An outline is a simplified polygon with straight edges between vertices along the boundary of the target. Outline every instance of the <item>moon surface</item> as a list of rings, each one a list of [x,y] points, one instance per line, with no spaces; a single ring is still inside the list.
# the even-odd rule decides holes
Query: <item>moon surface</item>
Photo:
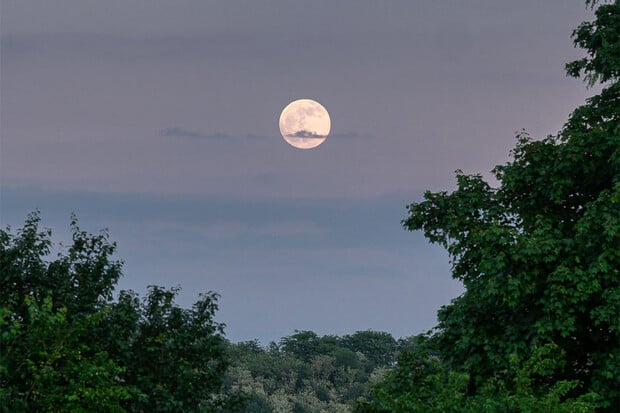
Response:
[[[331,122],[329,114],[325,108],[319,103],[310,99],[299,99],[290,103],[283,109],[279,119],[279,128],[282,136],[286,142],[296,148],[303,149],[311,149],[316,147],[323,143],[329,134],[331,126]]]

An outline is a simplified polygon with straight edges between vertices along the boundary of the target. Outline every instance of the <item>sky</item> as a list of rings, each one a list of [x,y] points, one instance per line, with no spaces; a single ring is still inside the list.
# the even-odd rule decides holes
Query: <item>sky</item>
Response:
[[[537,139],[559,131],[573,109],[594,93],[578,80],[565,77],[564,64],[582,56],[569,39],[573,29],[592,16],[583,1],[446,0],[430,2],[414,0],[264,1],[162,0],[2,0],[0,10],[0,225],[19,229],[29,212],[40,209],[43,226],[53,229],[55,241],[69,241],[70,214],[76,213],[81,228],[95,233],[106,227],[125,266],[118,287],[144,294],[148,285],[181,286],[178,303],[189,308],[200,292],[215,291],[221,295],[216,319],[226,324],[226,336],[233,341],[257,339],[264,344],[301,330],[340,335],[370,329],[405,337],[426,331],[436,325],[436,311],[464,291],[460,283],[451,278],[449,257],[441,247],[429,244],[421,233],[402,230],[408,204],[420,201],[424,191],[453,190],[455,169],[482,174],[495,184],[490,171],[495,165],[507,162],[518,131],[524,130]],[[278,129],[279,114],[291,100],[313,98],[330,111],[331,133],[323,144],[312,150],[294,149],[283,140]]]

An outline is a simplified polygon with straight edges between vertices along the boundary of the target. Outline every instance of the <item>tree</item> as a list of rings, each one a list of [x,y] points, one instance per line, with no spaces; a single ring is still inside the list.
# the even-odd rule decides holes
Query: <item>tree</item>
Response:
[[[75,216],[71,218],[72,243],[53,260],[46,261],[52,250],[51,229],[39,231],[40,215],[36,212],[28,215],[23,227],[17,231],[17,236],[13,236],[9,231],[0,230],[0,262],[1,268],[0,279],[4,288],[0,289],[0,304],[9,307],[22,317],[27,318],[27,306],[23,298],[27,296],[32,297],[39,305],[46,297],[51,296],[53,309],[66,308],[69,318],[84,316],[95,313],[105,306],[111,300],[114,288],[121,274],[122,262],[111,258],[115,251],[117,245],[110,241],[106,230],[94,236],[80,229]]]
[[[284,353],[288,353],[306,362],[307,362],[313,357],[322,353],[324,346],[322,338],[312,331],[297,331],[297,329],[293,335],[282,338],[280,342],[280,347]]]
[[[122,383],[119,378],[123,373],[123,369],[113,362],[104,351],[99,351],[89,344],[89,335],[92,325],[100,324],[97,316],[86,317],[78,322],[69,322],[66,307],[53,311],[51,298],[47,297],[40,305],[31,297],[26,297],[24,301],[28,314],[27,319],[22,319],[5,307],[0,310],[0,350],[0,412],[54,411],[63,412],[88,411],[97,405],[97,411],[122,412],[122,401],[129,399],[136,393],[133,388]]]
[[[394,360],[394,356],[397,346],[397,341],[388,333],[369,330],[365,331],[358,331],[352,335],[347,335],[342,338],[343,346],[355,352],[359,352],[365,355],[369,360],[373,362],[373,367],[390,365]]]
[[[509,391],[515,391],[516,370],[510,365],[523,365],[535,356],[536,349],[554,346],[565,355],[566,363],[557,365],[551,376],[538,377],[534,386],[552,383],[574,383],[564,398],[596,393],[600,411],[618,411],[620,407],[620,67],[620,3],[598,5],[595,21],[582,24],[573,34],[575,45],[586,49],[587,56],[566,66],[569,76],[584,76],[589,83],[602,82],[602,91],[573,112],[559,135],[535,141],[524,133],[519,135],[512,161],[493,170],[500,186],[493,188],[479,175],[466,175],[457,170],[457,189],[453,192],[425,193],[423,201],[409,205],[409,217],[402,222],[407,230],[422,230],[430,241],[445,246],[451,257],[453,277],[463,282],[467,291],[439,311],[439,323],[431,340],[448,370],[468,375],[466,396],[479,396],[492,378],[503,380]]]
[[[229,363],[223,333],[223,324],[215,323],[213,318],[217,309],[217,293],[203,294],[190,310],[181,308],[173,303],[179,288],[168,290],[152,285],[148,294],[141,303],[135,292],[121,291],[117,303],[112,304],[106,321],[107,329],[102,329],[108,339],[105,344],[114,360],[126,369],[123,379],[125,383],[138,389],[141,394],[148,397],[135,397],[123,403],[128,411],[168,412],[189,411],[212,411],[216,409],[229,409],[232,401],[219,392],[223,384],[223,375]]]
[[[92,340],[94,333],[101,325],[104,303],[111,297],[113,286],[120,274],[120,263],[109,259],[115,246],[107,241],[107,233],[91,236],[79,230],[76,220],[72,218],[73,242],[67,253],[50,262],[46,261],[51,249],[51,230],[38,231],[40,217],[35,213],[30,215],[15,237],[8,231],[0,230],[0,273],[2,288],[0,292],[0,411],[67,411],[86,410],[94,405],[98,406],[100,411],[119,411],[121,402],[135,394],[134,389],[121,383],[119,377],[124,369],[112,361],[105,350]]]
[[[226,376],[227,389],[241,392],[245,395],[246,403],[240,411],[245,412],[281,411],[318,412],[345,412],[350,410],[358,398],[363,396],[371,379],[383,373],[393,360],[396,342],[390,334],[371,331],[365,331],[340,337],[332,335],[320,336],[311,331],[296,331],[292,335],[281,339],[279,346],[272,342],[267,349],[261,348],[256,341],[230,344],[230,353],[233,359],[232,366]],[[392,353],[386,355],[391,349]]]
[[[371,389],[371,398],[367,400],[360,400],[354,409],[359,413],[379,413],[402,412],[436,413],[525,412],[529,413],[548,412],[585,413],[594,412],[596,396],[592,394],[581,395],[576,398],[566,396],[578,385],[578,381],[555,381],[554,375],[558,367],[564,363],[563,353],[555,345],[547,345],[534,351],[531,358],[522,363],[516,356],[511,357],[508,373],[510,379],[489,378],[476,395],[467,394],[470,374],[453,370],[424,346],[402,353],[399,358],[397,367],[388,373],[383,382]]]
[[[71,222],[72,244],[50,259],[52,231],[39,229],[40,218],[38,212],[29,215],[23,227],[14,235],[8,230],[0,230],[0,348],[0,412],[29,411],[141,411],[164,412],[223,411],[234,408],[236,399],[221,394],[223,373],[228,365],[222,324],[216,323],[214,317],[217,307],[217,295],[210,292],[201,296],[191,309],[180,308],[174,302],[178,289],[167,290],[153,285],[142,302],[132,291],[121,291],[116,302],[112,300],[113,289],[121,273],[122,262],[112,259],[116,244],[109,242],[106,231],[94,236],[80,230],[74,217]]]

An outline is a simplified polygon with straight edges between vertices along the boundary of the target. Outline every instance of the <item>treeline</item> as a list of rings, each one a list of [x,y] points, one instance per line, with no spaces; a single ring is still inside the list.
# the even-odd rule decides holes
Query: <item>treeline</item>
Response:
[[[226,388],[234,392],[240,392],[246,396],[246,403],[242,411],[247,413],[280,412],[348,412],[368,394],[369,386],[382,380],[395,365],[398,354],[416,348],[417,337],[396,340],[389,333],[372,331],[360,331],[351,335],[339,336],[327,335],[322,337],[311,331],[296,331],[295,333],[263,348],[255,341],[229,344],[233,362],[225,376]]]

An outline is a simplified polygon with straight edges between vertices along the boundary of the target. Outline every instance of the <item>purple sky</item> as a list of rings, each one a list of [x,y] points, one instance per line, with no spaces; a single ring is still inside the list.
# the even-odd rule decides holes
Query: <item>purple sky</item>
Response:
[[[487,175],[494,165],[505,162],[521,128],[538,138],[557,133],[572,110],[591,94],[580,81],[564,77],[563,64],[581,55],[572,45],[569,33],[591,14],[582,1],[357,1],[230,1],[23,0],[1,2],[0,117],[0,224],[19,227],[30,210],[41,209],[44,225],[55,229],[58,239],[67,239],[70,212],[77,213],[81,226],[92,232],[107,227],[126,265],[119,287],[143,292],[148,284],[183,287],[179,303],[190,306],[200,291],[214,290],[222,294],[218,319],[227,324],[227,336],[233,340],[260,339],[264,344],[302,328],[325,334],[341,334],[367,329],[387,331],[398,337],[420,333],[434,326],[436,310],[462,292],[459,283],[451,279],[448,257],[440,248],[429,245],[419,233],[406,233],[400,226],[407,204],[421,199],[422,191],[454,188],[454,169]],[[279,135],[278,120],[282,108],[299,97],[315,99],[329,110],[332,122],[331,136],[319,148],[306,151],[292,149]]]

